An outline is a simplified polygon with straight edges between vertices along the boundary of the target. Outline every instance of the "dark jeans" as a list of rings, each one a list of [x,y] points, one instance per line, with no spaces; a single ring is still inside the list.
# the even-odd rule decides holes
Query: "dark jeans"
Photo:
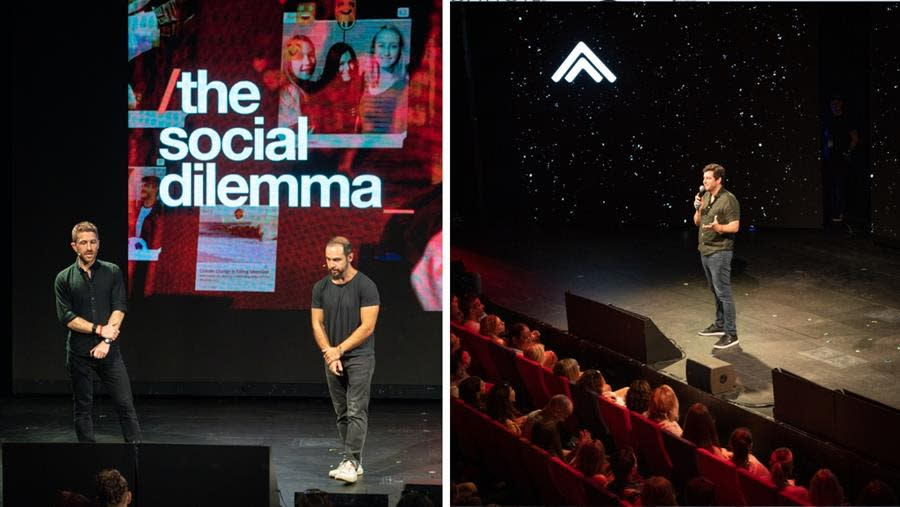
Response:
[[[344,373],[340,376],[333,375],[326,365],[326,377],[337,420],[337,427],[343,446],[343,454],[345,458],[352,459],[358,464],[361,460],[361,455],[367,433],[368,415],[368,409],[371,381],[375,365],[375,359],[374,355],[341,358]]]
[[[731,282],[731,263],[734,251],[726,250],[707,255],[701,255],[701,260],[708,284],[714,295],[716,303],[716,326],[725,330],[726,334],[736,336],[736,324],[735,307],[732,295]]]
[[[834,218],[843,217],[847,207],[846,199],[849,180],[850,170],[849,164],[842,159],[837,155],[831,155],[838,158],[826,162],[824,166],[823,175],[823,184],[826,195],[827,210],[826,211],[827,218]]]
[[[91,374],[92,369],[104,384],[112,399],[119,419],[125,442],[141,442],[141,433],[136,412],[134,406],[129,377],[120,353],[116,349],[103,359],[67,354],[67,367],[73,384],[73,408],[76,433],[79,442],[95,442],[92,415],[93,393],[93,380]]]

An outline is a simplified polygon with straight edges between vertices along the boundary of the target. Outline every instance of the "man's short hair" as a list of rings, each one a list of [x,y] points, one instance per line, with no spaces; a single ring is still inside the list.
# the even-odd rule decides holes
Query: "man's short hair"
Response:
[[[150,183],[158,187],[160,183],[160,178],[154,175],[146,175],[141,178],[141,182],[144,183]]]
[[[326,245],[326,249],[327,248],[333,245],[341,245],[343,248],[343,252],[346,257],[353,252],[351,242],[346,237],[340,236],[336,236],[331,238]]]
[[[72,235],[72,242],[76,242],[77,236],[78,233],[87,232],[93,232],[99,240],[99,232],[97,226],[92,223],[88,221],[83,221],[78,223],[73,227],[71,237]]]
[[[122,502],[128,490],[128,483],[118,470],[114,469],[105,469],[98,473],[96,477],[97,503],[102,507],[117,505]]]
[[[719,164],[714,163],[710,163],[703,168],[702,173],[704,173],[711,170],[714,174],[714,179],[720,179],[724,178],[725,172],[725,168]]]

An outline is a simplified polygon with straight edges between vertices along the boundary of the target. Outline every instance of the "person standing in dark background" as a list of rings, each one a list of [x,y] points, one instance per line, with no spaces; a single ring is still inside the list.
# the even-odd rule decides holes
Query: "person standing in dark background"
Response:
[[[730,276],[735,236],[740,226],[740,210],[737,198],[722,186],[725,171],[724,167],[718,164],[708,164],[703,169],[703,195],[697,194],[694,201],[695,213],[693,217],[694,224],[699,227],[699,249],[703,268],[709,285],[714,294],[716,303],[716,321],[698,334],[704,336],[721,336],[713,348],[722,349],[738,344],[736,329],[736,312],[732,293]]]
[[[854,151],[859,144],[859,134],[852,120],[845,112],[843,97],[836,93],[830,100],[830,111],[824,122],[823,139],[824,143],[823,156],[823,186],[825,194],[826,209],[825,217],[833,222],[843,222],[848,209],[847,202],[849,183],[852,176]]]

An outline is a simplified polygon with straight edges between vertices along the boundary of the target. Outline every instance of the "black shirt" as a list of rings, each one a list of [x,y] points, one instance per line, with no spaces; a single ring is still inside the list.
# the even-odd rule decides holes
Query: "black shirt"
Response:
[[[361,324],[360,308],[380,305],[379,293],[374,282],[360,271],[347,283],[339,285],[332,282],[330,276],[325,277],[315,284],[312,294],[312,308],[324,310],[325,329],[331,346],[336,346],[350,336]],[[374,355],[374,330],[372,335],[360,345],[352,350],[344,353],[344,357],[350,357]]]
[[[113,263],[96,260],[90,269],[91,276],[79,266],[77,261],[60,272],[55,278],[54,289],[58,319],[64,326],[78,316],[93,324],[106,324],[113,311],[127,311],[125,286],[120,268]],[[67,349],[70,353],[81,356],[89,356],[91,349],[99,343],[102,338],[97,334],[81,333],[68,329],[67,340]],[[110,348],[110,354],[119,349],[115,340]]]

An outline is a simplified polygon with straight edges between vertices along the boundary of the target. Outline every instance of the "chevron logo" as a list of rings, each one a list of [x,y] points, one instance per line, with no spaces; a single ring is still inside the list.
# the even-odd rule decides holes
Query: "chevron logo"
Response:
[[[614,82],[617,78],[612,72],[596,55],[584,42],[579,42],[551,77],[554,82],[558,82],[564,77],[567,82],[572,83],[581,71],[585,71],[597,83],[601,82],[604,76],[610,83]]]

